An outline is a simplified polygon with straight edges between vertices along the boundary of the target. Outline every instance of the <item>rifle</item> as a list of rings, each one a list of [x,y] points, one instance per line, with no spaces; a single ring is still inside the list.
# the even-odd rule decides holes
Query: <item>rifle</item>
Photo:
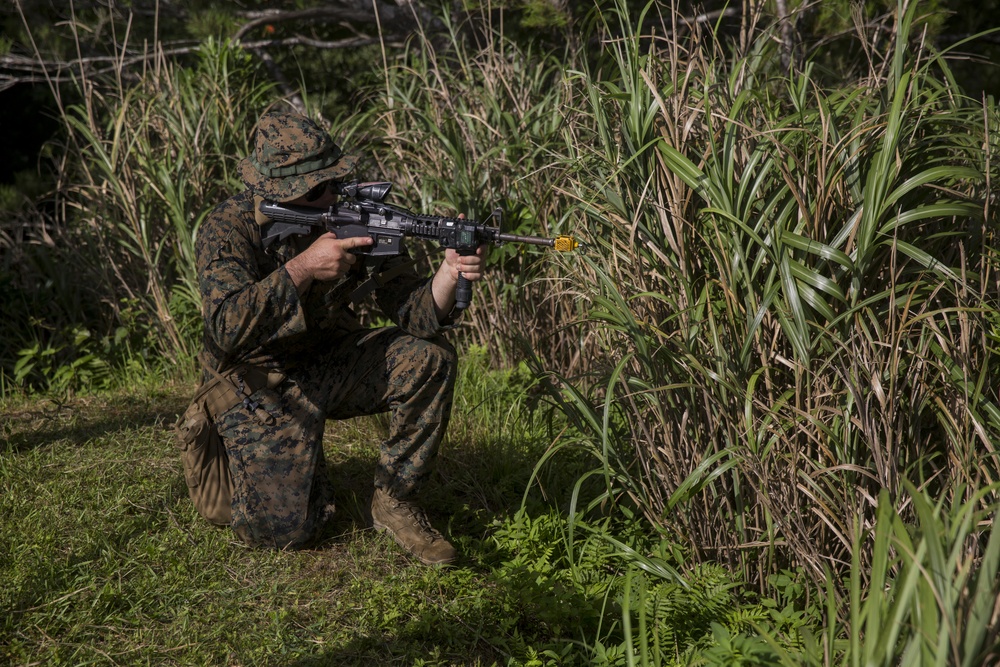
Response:
[[[560,252],[567,252],[583,246],[571,236],[563,235],[552,238],[516,235],[501,232],[502,209],[497,208],[481,224],[468,220],[413,213],[406,209],[388,204],[384,200],[393,185],[389,182],[335,184],[335,190],[343,198],[324,211],[311,207],[287,205],[266,201],[260,202],[259,211],[272,221],[262,229],[262,242],[265,248],[276,241],[282,241],[294,235],[307,235],[317,226],[336,233],[337,238],[370,237],[375,241],[371,246],[352,249],[354,253],[378,257],[396,256],[403,252],[403,237],[430,239],[444,248],[453,248],[462,255],[473,255],[481,244],[521,243],[551,247]],[[471,283],[459,273],[455,308],[462,310],[469,306],[472,296]],[[496,217],[497,227],[492,227],[485,223]]]

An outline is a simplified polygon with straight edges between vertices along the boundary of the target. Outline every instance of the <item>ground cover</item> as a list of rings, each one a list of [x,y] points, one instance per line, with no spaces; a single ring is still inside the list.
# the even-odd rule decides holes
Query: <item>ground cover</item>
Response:
[[[754,622],[778,630],[767,605],[746,601],[723,567],[690,564],[681,583],[671,574],[683,559],[672,544],[645,533],[642,521],[576,520],[574,537],[565,518],[565,499],[580,472],[570,451],[530,477],[561,422],[533,391],[527,370],[486,371],[486,351],[474,347],[465,357],[452,424],[433,483],[423,498],[434,522],[451,534],[462,555],[455,568],[425,568],[370,526],[368,511],[376,447],[386,426],[378,417],[330,423],[324,443],[337,492],[336,518],[312,547],[292,553],[246,549],[230,533],[201,521],[188,500],[170,429],[193,389],[187,382],[141,382],[131,389],[61,400],[19,396],[0,405],[0,661],[11,664],[192,665],[481,665],[626,664],[633,644],[629,620],[648,625],[662,664],[687,663],[694,655],[716,656],[707,664],[727,664],[725,641],[733,634],[743,652]]]
[[[337,518],[313,548],[294,552],[249,551],[228,533],[200,521],[188,500],[170,429],[191,388],[174,384],[150,391],[65,401],[21,401],[3,410],[0,517],[0,608],[7,610],[0,625],[0,654],[13,664],[379,664],[400,663],[489,664],[502,661],[546,633],[518,600],[520,594],[492,572],[500,557],[489,535],[489,524],[518,505],[531,464],[526,452],[494,440],[492,453],[450,447],[438,471],[440,490],[428,498],[434,521],[454,535],[464,556],[458,567],[447,570],[428,569],[409,559],[392,541],[370,530],[367,511],[380,423],[376,419],[332,425],[326,437],[332,475],[337,482]],[[467,420],[458,432],[471,429]]]

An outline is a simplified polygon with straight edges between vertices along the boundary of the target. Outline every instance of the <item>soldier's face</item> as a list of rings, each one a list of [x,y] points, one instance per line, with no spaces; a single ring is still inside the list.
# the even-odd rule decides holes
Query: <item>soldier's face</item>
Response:
[[[333,181],[326,181],[316,186],[304,195],[288,203],[290,204],[306,206],[318,208],[327,208],[336,202],[336,195],[333,187]]]

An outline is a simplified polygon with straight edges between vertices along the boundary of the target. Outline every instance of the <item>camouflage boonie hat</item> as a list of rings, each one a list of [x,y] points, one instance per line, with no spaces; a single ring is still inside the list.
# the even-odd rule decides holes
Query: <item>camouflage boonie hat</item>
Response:
[[[305,194],[311,189],[324,181],[341,179],[353,169],[358,160],[353,156],[344,154],[327,133],[311,119],[298,114],[286,112],[269,112],[260,117],[256,130],[254,151],[239,164],[240,175],[244,183],[257,195],[278,202],[287,202]]]

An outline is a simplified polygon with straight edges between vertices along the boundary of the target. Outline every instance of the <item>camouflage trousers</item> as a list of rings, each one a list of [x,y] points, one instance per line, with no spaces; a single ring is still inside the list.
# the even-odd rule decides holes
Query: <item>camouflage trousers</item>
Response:
[[[249,405],[261,408],[253,411],[240,404],[220,415],[216,422],[225,446],[233,479],[232,528],[249,545],[282,548],[301,546],[314,536],[333,512],[333,494],[323,451],[322,438],[326,420],[390,412],[389,436],[381,444],[374,484],[396,498],[406,498],[427,478],[450,417],[456,362],[455,348],[442,339],[420,339],[393,328],[357,332],[340,338],[330,349],[302,363],[293,363],[281,369],[288,377],[278,388],[258,390],[250,396]]]

